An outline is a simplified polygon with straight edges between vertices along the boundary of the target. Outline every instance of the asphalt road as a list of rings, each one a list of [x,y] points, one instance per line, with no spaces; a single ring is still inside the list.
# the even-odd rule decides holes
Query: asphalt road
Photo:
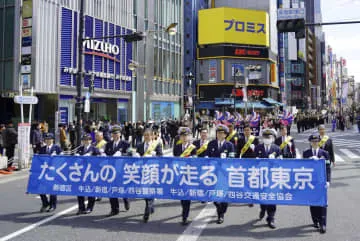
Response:
[[[0,241],[7,240],[45,241],[106,240],[173,241],[206,241],[210,240],[243,241],[263,240],[276,241],[310,241],[314,240],[339,241],[360,241],[359,222],[360,213],[359,208],[360,193],[357,189],[360,185],[360,135],[354,129],[343,132],[328,133],[334,140],[337,165],[333,169],[331,187],[328,194],[329,203],[327,233],[323,235],[310,226],[311,222],[309,207],[285,206],[278,206],[276,217],[277,229],[271,230],[267,227],[265,221],[257,222],[259,207],[250,208],[246,205],[236,204],[229,207],[224,223],[220,225],[215,223],[216,218],[215,209],[212,203],[204,204],[197,202],[192,203],[190,215],[193,221],[189,226],[180,226],[181,216],[181,209],[179,201],[156,200],[156,209],[149,222],[144,225],[142,217],[145,204],[143,200],[132,200],[130,210],[126,213],[121,202],[120,205],[121,211],[119,215],[109,218],[105,216],[111,210],[107,199],[97,202],[93,213],[82,216],[76,216],[77,208],[76,198],[68,197],[59,197],[58,208],[55,213],[39,213],[40,205],[40,200],[37,195],[26,195],[26,189],[28,172],[23,171],[10,175],[0,177]],[[293,133],[299,153],[308,147],[307,136],[316,130],[309,130],[305,133]]]

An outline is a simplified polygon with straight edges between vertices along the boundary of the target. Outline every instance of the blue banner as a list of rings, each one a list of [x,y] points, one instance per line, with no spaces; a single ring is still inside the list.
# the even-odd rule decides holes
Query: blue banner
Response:
[[[202,158],[150,157],[145,158],[125,157],[58,156],[57,156],[35,155],[32,161],[31,172],[28,185],[28,193],[39,194],[50,194],[80,196],[113,197],[144,198],[213,201],[227,202],[290,205],[323,206],[327,205],[326,173],[324,160],[318,161],[306,159],[236,159]]]

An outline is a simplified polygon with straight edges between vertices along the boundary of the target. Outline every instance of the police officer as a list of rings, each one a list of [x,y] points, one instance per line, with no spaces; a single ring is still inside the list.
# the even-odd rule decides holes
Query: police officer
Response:
[[[179,136],[179,144],[175,144],[175,145],[173,149],[173,156],[178,157],[182,157],[186,158],[194,156],[196,156],[196,146],[192,144],[191,143],[191,132],[190,128],[186,127],[180,127],[178,132]],[[181,200],[182,212],[182,223],[183,225],[187,225],[189,223],[188,218],[190,210],[190,208],[191,200]]]
[[[219,124],[216,128],[216,139],[211,141],[208,146],[208,156],[211,157],[226,158],[231,157],[235,157],[234,149],[234,145],[229,141],[225,139],[228,134],[230,130],[224,125]],[[215,206],[216,206],[218,218],[217,220],[217,224],[222,224],[224,221],[224,215],[227,211],[228,203],[222,202],[214,202]]]
[[[257,137],[251,134],[252,132],[252,130],[249,124],[245,124],[244,127],[244,136],[239,141],[238,148],[237,152],[236,150],[237,156],[235,157],[246,158],[254,158],[256,157],[255,148],[259,143],[259,141]]]
[[[108,142],[105,147],[105,154],[108,156],[120,156],[127,155],[127,151],[130,146],[128,142],[121,140],[121,128],[118,126],[113,126],[111,133],[112,137],[112,141]],[[111,211],[108,216],[113,216],[118,214],[119,212],[119,203],[118,198],[110,198],[111,210]],[[128,199],[127,198],[123,198],[125,210],[129,210],[130,208],[130,204]]]
[[[61,154],[62,151],[60,147],[56,144],[54,144],[54,135],[51,133],[47,133],[44,137],[45,143],[46,145],[40,148],[40,150],[39,154],[45,154],[50,155],[52,156]],[[46,194],[41,194],[40,197],[41,197],[42,205],[40,212],[45,212],[43,211],[52,212],[56,209],[57,201],[57,196],[55,195],[50,195],[49,199],[48,199]]]
[[[326,165],[330,165],[329,155],[328,152],[320,148],[319,149],[320,136],[316,135],[312,135],[309,137],[309,141],[311,145],[311,148],[304,151],[303,154],[303,158],[308,158],[316,160],[321,159],[325,159],[326,161]],[[325,233],[326,231],[327,208],[328,207],[314,206],[310,206],[310,210],[314,228],[319,228],[320,233]],[[330,168],[326,168],[327,184],[328,188],[330,184],[330,180],[331,172]]]
[[[75,155],[82,156],[96,156],[100,155],[100,151],[95,147],[91,145],[92,141],[92,138],[90,134],[84,134],[82,138],[82,144],[77,151]],[[76,215],[87,214],[92,213],[95,202],[95,197],[88,197],[88,205],[86,209],[85,206],[85,197],[83,196],[79,196],[77,197],[78,201],[78,211]]]
[[[283,158],[296,158],[296,150],[294,140],[291,136],[287,135],[288,131],[286,125],[285,127],[284,125],[280,127],[280,132],[281,136],[277,138],[276,137],[275,144],[279,146],[280,150],[280,153]]]
[[[208,137],[208,129],[203,127],[203,128],[200,129],[200,139],[193,142],[193,145],[195,145],[197,150],[196,155],[199,157],[204,157],[208,156],[207,151],[209,142]]]
[[[153,134],[153,130],[151,129],[145,129],[144,133],[143,134],[144,138],[144,142],[141,143],[137,146],[136,151],[139,156],[147,157],[156,156],[160,157],[163,156],[163,149],[160,141],[159,140],[155,140]],[[150,215],[154,213],[154,199],[145,199],[146,204],[143,219],[145,223],[147,223],[149,219]]]
[[[280,148],[275,144],[273,144],[275,139],[275,135],[274,132],[268,129],[265,129],[262,134],[263,140],[263,144],[259,144],[255,149],[256,157],[261,158],[267,158],[272,159],[276,158],[280,156]],[[267,212],[267,220],[266,218],[267,223],[270,228],[274,229],[276,228],[274,219],[276,211],[276,205],[260,205],[261,209],[259,216],[259,220],[263,219],[265,215],[265,212]]]
[[[318,128],[318,130],[320,137],[319,147],[324,150],[328,152],[330,160],[330,163],[334,165],[332,166],[335,166],[335,159],[333,146],[332,139],[328,136],[326,134],[325,126],[323,125],[319,125]],[[330,169],[330,165],[326,167]]]

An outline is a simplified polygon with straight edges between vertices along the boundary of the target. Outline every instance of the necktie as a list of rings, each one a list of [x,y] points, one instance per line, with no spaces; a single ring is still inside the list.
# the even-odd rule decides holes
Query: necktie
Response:
[[[114,141],[113,149],[115,149],[117,147],[117,143],[115,142]]]
[[[268,155],[269,151],[269,146],[266,146],[266,152]]]
[[[47,154],[50,154],[50,147],[48,145],[47,150]]]
[[[222,145],[221,141],[220,143],[219,141],[218,147],[219,151],[221,149]]]
[[[144,152],[146,152],[148,148],[148,144],[146,143],[145,142],[144,148]]]
[[[316,156],[316,150],[314,148],[313,152],[313,156]]]

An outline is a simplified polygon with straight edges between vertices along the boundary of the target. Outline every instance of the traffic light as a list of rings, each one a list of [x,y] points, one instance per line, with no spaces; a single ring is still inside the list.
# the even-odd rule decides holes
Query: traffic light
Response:
[[[305,19],[288,19],[286,20],[278,20],[277,23],[277,28],[279,33],[291,32],[295,32],[295,37],[298,39],[305,38]]]
[[[144,33],[140,32],[134,32],[134,33],[123,36],[124,40],[127,42],[134,42],[143,40],[144,36],[145,37]]]

